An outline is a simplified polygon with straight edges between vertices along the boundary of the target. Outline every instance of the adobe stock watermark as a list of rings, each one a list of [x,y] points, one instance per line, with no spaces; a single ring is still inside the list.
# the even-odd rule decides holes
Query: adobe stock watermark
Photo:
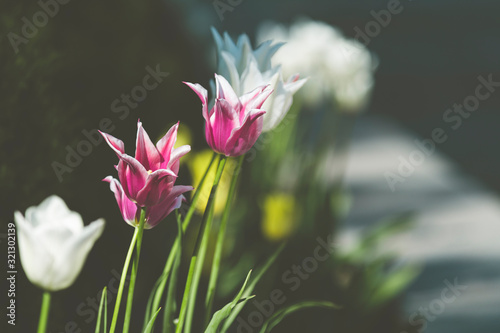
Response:
[[[65,324],[63,330],[59,329],[56,333],[80,333],[93,331],[97,317],[99,309],[99,306],[103,290],[99,290],[95,296],[88,297],[77,306],[75,311],[78,316],[82,318],[87,327],[82,327],[75,321],[69,321]],[[118,289],[121,276],[119,272],[112,268],[111,272],[112,276],[107,285],[107,303],[109,308],[110,303],[114,301],[114,296],[118,293]],[[125,279],[125,286],[127,286],[130,280],[130,276],[128,274]]]
[[[310,256],[304,258],[300,264],[294,264],[281,275],[282,282],[288,287],[287,292],[293,292],[299,289],[303,282],[310,278],[313,273],[317,271],[319,264],[330,258],[334,251],[334,235],[330,234],[325,241],[322,237],[317,237],[317,245]],[[275,311],[278,305],[285,303],[287,299],[285,290],[279,289],[274,289],[269,294],[268,298],[261,301],[254,299],[251,303],[256,309],[250,313],[244,319],[241,315],[236,318],[237,324],[237,333],[249,333],[260,332],[260,327],[264,324],[265,320],[271,317]]]
[[[443,288],[440,295],[436,298],[429,302],[428,306],[422,306],[416,311],[409,316],[409,324],[418,330],[416,332],[423,333],[428,326],[433,321],[446,310],[447,306],[456,301],[468,287],[467,285],[462,285],[458,283],[458,278],[455,278],[452,284],[448,279],[443,281],[445,288]],[[400,333],[407,333],[405,330]]]
[[[67,145],[65,149],[67,153],[64,162],[53,161],[51,165],[59,182],[63,182],[63,175],[71,172],[82,163],[84,157],[88,156],[92,153],[93,149],[99,145],[104,141],[103,137],[99,134],[98,129],[106,133],[112,133],[116,127],[112,119],[105,117],[100,120],[97,128],[89,130],[85,129],[80,132],[84,138],[77,143],[74,147]],[[148,93],[157,88],[170,73],[159,70],[161,65],[157,64],[154,70],[150,65],[145,68],[147,73],[143,78],[140,84],[132,88],[129,93],[122,93],[120,97],[115,99],[111,102],[110,109],[112,113],[116,114],[119,120],[123,120],[127,118],[132,110],[138,107],[147,97]]]
[[[44,28],[48,24],[49,20],[57,15],[60,10],[60,5],[68,4],[71,0],[39,0],[37,3],[41,10],[36,11],[29,20],[25,15],[21,19],[23,24],[20,30],[20,34],[13,32],[8,32],[7,37],[16,55],[19,51],[19,46],[22,44],[28,44],[30,40],[36,37],[40,29]]]
[[[447,131],[457,131],[462,125],[464,120],[469,118],[479,108],[481,101],[487,101],[500,85],[500,81],[494,81],[491,73],[486,78],[482,76],[477,77],[479,83],[475,88],[474,93],[464,98],[461,104],[454,103],[452,107],[445,110],[442,116],[443,122],[449,126],[448,130],[441,127],[437,127],[432,130],[429,138],[422,140],[415,139],[414,141],[416,148],[410,152],[408,156],[399,156],[398,161],[397,172],[392,172],[386,171],[384,174],[385,179],[392,192],[396,192],[396,185],[399,183],[404,183],[407,179],[413,175],[417,168],[423,164],[429,156],[431,156],[436,150],[436,145],[445,143],[449,138]]]
[[[233,12],[236,7],[240,5],[243,1],[244,0],[213,0],[212,4],[221,22],[224,20],[224,13],[229,12]]]

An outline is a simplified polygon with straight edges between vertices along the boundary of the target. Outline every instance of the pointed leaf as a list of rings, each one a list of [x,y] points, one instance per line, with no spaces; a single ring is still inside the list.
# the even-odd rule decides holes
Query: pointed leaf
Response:
[[[214,313],[211,320],[206,329],[205,333],[218,333],[218,328],[228,317],[239,302],[241,301],[243,305],[248,300],[254,297],[254,296],[245,297],[241,298],[244,292],[252,271],[251,270],[248,274],[242,287],[234,299],[220,310]]]
[[[335,304],[331,302],[325,301],[305,301],[290,306],[282,309],[278,311],[265,322],[260,331],[260,333],[267,333],[271,331],[275,326],[282,322],[285,317],[293,313],[303,309],[310,308],[318,308],[339,309],[340,307]]]
[[[107,325],[107,288],[106,285],[103,289],[98,312],[98,316],[96,326],[95,333],[99,333],[100,332],[101,320],[103,312],[103,305],[106,304],[104,308],[104,333],[106,333]]]
[[[262,277],[272,265],[280,254],[286,245],[285,243],[279,247],[271,257],[267,260],[258,273],[248,286],[242,296],[247,298],[251,294]],[[231,313],[229,317],[224,323],[222,331],[227,331],[236,318],[243,308],[244,304],[238,304],[235,308]]]
[[[143,333],[152,333],[153,331],[154,325],[156,318],[158,315],[161,309],[161,307],[160,307],[153,316],[149,322]]]

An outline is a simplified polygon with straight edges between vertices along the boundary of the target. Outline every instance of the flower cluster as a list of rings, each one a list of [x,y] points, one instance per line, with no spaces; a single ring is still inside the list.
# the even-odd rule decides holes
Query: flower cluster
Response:
[[[288,73],[301,72],[311,77],[311,82],[302,90],[301,94],[305,102],[312,105],[320,103],[324,100],[333,98],[342,110],[355,111],[363,109],[370,97],[374,82],[373,74],[378,64],[376,57],[369,52],[362,44],[355,40],[344,37],[339,30],[323,22],[302,19],[296,22],[289,28],[279,24],[268,22],[261,25],[257,34],[258,40],[265,41],[272,39],[286,43],[276,54],[273,60],[283,65],[283,71]]]
[[[218,164],[204,212],[189,271],[179,316],[175,314],[175,306],[166,307],[164,325],[173,325],[174,318],[178,318],[176,331],[181,332],[183,324],[187,326],[186,332],[190,332],[191,322],[185,318],[192,318],[199,280],[208,242],[206,238],[211,227],[216,192],[228,157],[242,156],[251,149],[263,131],[268,131],[276,127],[290,109],[293,95],[306,81],[293,74],[287,81],[283,80],[280,67],[271,65],[271,58],[281,45],[267,42],[253,50],[246,35],[241,35],[236,45],[226,33],[223,38],[213,29],[214,37],[217,45],[219,62],[214,84],[214,102],[209,106],[207,90],[199,84],[186,83],[200,98],[202,105],[202,115],[205,120],[205,136],[207,143],[214,152],[214,156],[200,183],[200,189],[214,161]],[[179,171],[180,159],[190,151],[190,145],[185,145],[175,148],[179,123],[173,125],[163,137],[154,145],[140,121],[138,120],[135,155],[128,155],[122,141],[107,133],[99,132],[118,157],[117,178],[109,175],[102,180],[108,183],[114,195],[123,220],[135,228],[123,269],[109,332],[115,333],[125,281],[131,259],[135,256],[129,288],[123,331],[128,333],[136,278],[144,229],[151,229],[175,210],[180,208],[186,192],[193,190],[192,186],[176,185]],[[105,223],[101,218],[85,227],[79,214],[69,210],[62,199],[56,196],[50,196],[37,207],[29,207],[24,217],[20,212],[15,212],[15,218],[19,231],[19,244],[23,266],[28,277],[32,283],[44,289],[43,299],[38,332],[45,333],[51,292],[69,287],[77,277],[93,244],[101,235]],[[227,219],[230,205],[243,159],[240,158],[229,187],[212,263],[212,269],[207,296],[207,314],[210,315],[219,269]],[[173,245],[164,270],[170,273],[169,283],[174,283],[175,267],[179,267],[181,248]],[[178,214],[178,237],[175,244],[181,244],[183,229],[187,226],[196,206],[197,195],[193,195],[192,203],[184,219]],[[164,286],[156,289],[152,301],[159,303],[167,280],[167,276],[159,280]],[[215,322],[207,325],[216,329],[225,318],[214,317]],[[154,322],[155,317],[146,316],[146,321]],[[240,293],[234,303],[243,301]],[[154,303],[151,308],[158,309],[158,304]]]
[[[295,73],[290,76],[286,81],[284,81],[280,65],[273,66],[271,60],[274,54],[282,47],[282,43],[274,44],[269,40],[262,43],[254,51],[247,34],[242,34],[235,43],[226,32],[223,37],[212,27],[212,32],[216,43],[218,60],[217,69],[217,73],[227,79],[238,96],[245,94],[259,86],[265,85],[269,85],[270,89],[274,91],[270,97],[263,105],[263,109],[267,111],[263,121],[263,132],[272,130],[279,124],[291,107],[294,93],[298,91],[305,83],[306,79],[299,79],[299,75]]]

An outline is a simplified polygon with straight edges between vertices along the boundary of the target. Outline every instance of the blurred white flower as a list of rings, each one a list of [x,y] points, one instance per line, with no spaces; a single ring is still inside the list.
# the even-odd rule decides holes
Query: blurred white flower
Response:
[[[307,79],[299,79],[299,74],[292,74],[286,82],[283,79],[280,65],[272,66],[271,59],[282,44],[275,44],[271,41],[266,41],[253,50],[247,34],[241,34],[235,44],[226,31],[222,37],[213,27],[212,31],[217,47],[217,73],[227,79],[237,95],[240,96],[251,91],[260,86],[265,85],[269,85],[273,92],[263,105],[262,109],[266,111],[264,117],[263,132],[274,129],[281,121],[289,110],[293,101],[293,94],[303,86]],[[215,92],[214,86],[212,84],[212,91]]]
[[[44,200],[39,206],[28,207],[24,217],[19,211],[15,211],[15,219],[18,232],[18,239],[21,262],[28,279],[34,284],[48,291],[55,291],[67,288],[72,284],[80,272],[87,256],[93,245],[100,236],[104,227],[104,219],[99,219],[84,227],[80,214],[70,211],[64,202],[60,197],[53,195]]]
[[[257,34],[257,41],[274,40],[280,42],[286,42],[284,46],[277,51],[273,61],[281,64],[285,74],[299,72],[310,77],[310,81],[300,93],[306,103],[314,105],[333,97],[340,109],[350,111],[358,111],[364,108],[369,100],[374,82],[373,74],[378,64],[377,60],[362,44],[355,40],[345,38],[339,30],[323,22],[307,20],[299,20],[288,29],[282,25],[270,22],[265,22],[259,26]]]

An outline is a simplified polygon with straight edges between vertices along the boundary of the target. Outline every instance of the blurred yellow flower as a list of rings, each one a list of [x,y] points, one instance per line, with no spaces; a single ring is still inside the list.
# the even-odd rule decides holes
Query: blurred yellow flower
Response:
[[[232,159],[228,159],[222,176],[220,181],[214,206],[214,215],[220,215],[224,209],[227,198],[232,176],[236,166],[236,161]],[[208,149],[203,151],[194,153],[190,153],[190,157],[188,161],[188,167],[191,173],[193,180],[193,184],[198,185],[205,171],[209,164],[213,154],[212,150]],[[195,188],[195,191],[201,190],[199,199],[196,205],[196,212],[201,214],[205,210],[208,200],[210,192],[215,176],[215,170],[218,164],[214,162],[201,189]]]
[[[268,240],[275,241],[279,241],[288,238],[295,230],[297,226],[298,208],[295,198],[291,195],[283,193],[276,193],[269,195],[264,199],[263,206],[262,230],[264,235]]]

